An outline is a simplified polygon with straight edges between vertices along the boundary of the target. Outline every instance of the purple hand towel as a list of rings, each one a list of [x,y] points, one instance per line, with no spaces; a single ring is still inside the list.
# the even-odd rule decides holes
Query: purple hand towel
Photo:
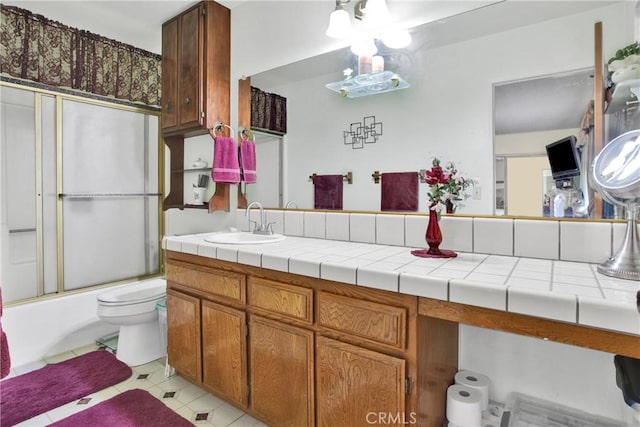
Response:
[[[247,140],[242,140],[240,146],[240,160],[243,179],[245,183],[257,183],[256,164],[256,160],[255,143],[251,141]]]
[[[216,136],[214,139],[214,150],[212,176],[212,181],[219,183],[240,183],[240,170],[237,152],[237,146],[235,141],[232,137]]]
[[[381,211],[418,211],[418,176],[417,172],[397,172],[395,173],[383,173],[381,183]]]
[[[316,175],[314,179],[314,209],[321,209],[342,210],[343,206],[343,175]]]

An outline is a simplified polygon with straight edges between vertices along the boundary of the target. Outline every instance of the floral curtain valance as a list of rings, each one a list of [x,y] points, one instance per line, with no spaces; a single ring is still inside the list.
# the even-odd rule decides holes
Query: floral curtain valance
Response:
[[[0,49],[0,72],[10,76],[52,86],[76,89],[98,95],[117,98],[153,106],[160,106],[161,78],[161,56],[90,32],[73,28],[18,7],[0,5],[1,14],[0,29],[1,38]]]
[[[251,87],[251,127],[268,130],[283,134],[287,132],[287,113],[286,98],[276,94],[265,92],[255,87]]]

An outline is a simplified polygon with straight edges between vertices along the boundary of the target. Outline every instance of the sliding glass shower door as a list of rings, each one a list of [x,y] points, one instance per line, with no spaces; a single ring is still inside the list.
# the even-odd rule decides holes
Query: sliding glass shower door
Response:
[[[3,85],[1,89],[0,176],[0,257],[1,261],[0,280],[5,302],[24,300],[44,295],[157,274],[161,269],[161,193],[159,147],[159,119],[157,114],[141,110]]]

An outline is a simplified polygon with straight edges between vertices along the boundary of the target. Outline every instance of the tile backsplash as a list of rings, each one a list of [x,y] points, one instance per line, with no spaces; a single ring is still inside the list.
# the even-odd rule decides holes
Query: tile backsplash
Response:
[[[604,262],[622,242],[625,224],[591,221],[534,220],[502,218],[442,216],[440,223],[443,235],[442,248],[463,252],[594,263]],[[426,215],[406,214],[380,214],[364,213],[289,211],[273,210],[266,213],[270,221],[277,220],[274,229],[287,235],[321,238],[366,243],[373,243],[396,246],[422,247],[426,245],[424,236],[428,219]]]

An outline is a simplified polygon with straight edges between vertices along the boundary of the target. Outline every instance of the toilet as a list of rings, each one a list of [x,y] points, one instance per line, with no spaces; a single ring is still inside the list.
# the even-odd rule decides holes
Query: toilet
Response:
[[[97,315],[104,321],[119,326],[119,331],[116,358],[130,366],[143,365],[166,355],[166,349],[162,344],[161,334],[158,317],[157,303],[166,298],[166,279],[150,279],[131,286],[126,286],[113,290],[98,294],[97,299]]]

